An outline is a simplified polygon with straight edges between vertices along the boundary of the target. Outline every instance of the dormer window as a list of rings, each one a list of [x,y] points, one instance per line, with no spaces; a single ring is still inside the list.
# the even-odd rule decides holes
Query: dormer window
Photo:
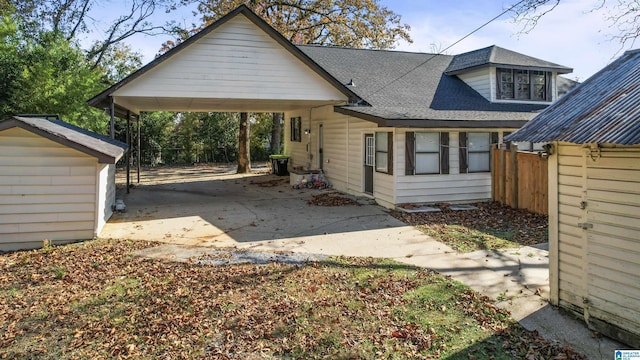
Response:
[[[546,101],[553,101],[549,90],[550,86],[551,72],[533,70],[511,69],[497,68],[497,100],[504,100]]]

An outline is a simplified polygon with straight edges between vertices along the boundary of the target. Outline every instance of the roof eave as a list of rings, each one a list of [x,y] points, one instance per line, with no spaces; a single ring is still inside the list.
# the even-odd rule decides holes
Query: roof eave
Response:
[[[492,63],[486,63],[481,65],[477,65],[455,70],[445,72],[445,74],[450,76],[457,75],[480,69],[489,67],[517,69],[526,70],[531,70],[548,71],[555,72],[559,74],[565,74],[572,73],[574,69],[560,66],[555,67],[533,66],[519,65],[499,63]]]
[[[527,120],[461,120],[439,119],[389,119],[369,114],[364,113],[348,108],[340,106],[335,106],[333,111],[346,115],[358,118],[375,123],[380,127],[411,128],[455,128],[472,129],[477,128],[511,128],[516,129],[521,127],[529,121]]]
[[[97,158],[99,163],[110,164],[114,164],[129,150],[128,147],[119,152],[116,156],[111,155],[86,146],[57,135],[38,127],[25,123],[14,118],[11,118],[0,122],[0,131],[12,128],[20,128],[55,142],[61,145],[66,146],[79,151],[93,157]]]

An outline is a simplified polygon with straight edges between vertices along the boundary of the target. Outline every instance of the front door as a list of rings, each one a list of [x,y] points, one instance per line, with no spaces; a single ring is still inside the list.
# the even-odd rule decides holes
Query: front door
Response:
[[[375,160],[375,149],[374,134],[365,134],[364,165],[364,192],[368,194],[373,194],[373,183]]]

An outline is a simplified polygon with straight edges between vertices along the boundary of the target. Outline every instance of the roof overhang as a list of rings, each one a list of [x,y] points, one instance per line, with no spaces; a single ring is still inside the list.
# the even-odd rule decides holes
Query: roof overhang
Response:
[[[97,158],[99,163],[111,164],[115,164],[124,154],[128,150],[127,145],[122,143],[121,146],[106,143],[102,144],[110,150],[101,151],[97,148],[86,145],[74,140],[72,136],[65,136],[61,134],[56,134],[55,132],[42,127],[35,126],[16,117],[13,117],[0,122],[0,131],[15,128],[20,128],[64,146],[71,148],[93,157]],[[35,120],[46,122],[51,121],[43,118]],[[85,134],[77,133],[77,137],[89,136]]]
[[[549,72],[555,72],[559,74],[568,74],[573,72],[573,69],[561,66],[555,67],[526,66],[520,65],[509,64],[501,63],[485,63],[485,64],[474,66],[464,68],[452,71],[445,72],[445,74],[450,76],[457,75],[469,72],[480,69],[493,67],[500,68],[512,69],[523,70],[542,71]]]
[[[460,128],[464,129],[481,128],[520,128],[529,121],[527,120],[462,120],[440,119],[435,118],[429,119],[388,119],[356,111],[355,110],[339,106],[335,106],[333,111],[346,115],[358,118],[375,123],[380,127],[413,128]]]

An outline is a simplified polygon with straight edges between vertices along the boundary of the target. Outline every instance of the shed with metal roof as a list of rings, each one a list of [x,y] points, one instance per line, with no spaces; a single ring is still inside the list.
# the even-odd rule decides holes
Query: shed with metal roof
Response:
[[[112,214],[115,203],[115,165],[127,149],[127,145],[77,127],[60,120],[49,120],[42,118],[16,116],[0,122],[0,202],[0,252],[41,247],[44,240],[49,240],[54,244],[95,238]]]
[[[574,312],[583,318],[591,328],[636,348],[640,346],[640,49],[628,52],[577,87],[566,96],[548,108],[507,139],[514,141],[546,142],[549,167],[549,202],[550,276],[551,302]]]

